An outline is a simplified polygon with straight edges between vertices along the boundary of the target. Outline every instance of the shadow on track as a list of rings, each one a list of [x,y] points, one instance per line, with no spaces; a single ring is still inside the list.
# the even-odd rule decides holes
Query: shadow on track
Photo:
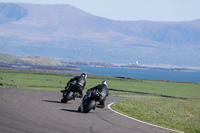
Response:
[[[60,110],[65,111],[71,112],[82,113],[77,110],[66,109],[62,109]]]
[[[63,103],[59,101],[46,100],[40,100],[42,101],[51,103],[55,103],[66,104],[73,104],[69,102],[66,103]]]
[[[60,101],[56,101],[46,100],[41,100],[43,101],[53,103],[62,103]]]

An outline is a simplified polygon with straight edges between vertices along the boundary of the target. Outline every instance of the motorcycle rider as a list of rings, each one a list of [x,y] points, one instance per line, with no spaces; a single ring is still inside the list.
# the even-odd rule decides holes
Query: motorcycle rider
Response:
[[[77,76],[69,80],[65,88],[65,90],[61,90],[61,92],[62,92],[66,91],[70,88],[68,87],[75,88],[77,89],[79,93],[79,97],[82,98],[83,96],[82,91],[83,91],[86,84],[86,80],[87,76],[86,73],[83,73],[79,76]]]
[[[87,90],[87,92],[96,91],[100,93],[101,97],[99,100],[99,104],[96,106],[99,108],[104,108],[105,107],[105,103],[104,103],[109,93],[109,91],[107,87],[108,87],[108,82],[106,81],[102,81],[102,83],[94,87]],[[82,102],[78,109],[78,111],[81,111],[83,107],[83,102],[86,97],[87,99],[87,95],[86,94],[82,100]]]

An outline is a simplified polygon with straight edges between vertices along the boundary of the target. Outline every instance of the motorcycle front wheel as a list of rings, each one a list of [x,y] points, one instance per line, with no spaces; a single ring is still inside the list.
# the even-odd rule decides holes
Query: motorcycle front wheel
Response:
[[[88,113],[91,109],[95,108],[95,104],[96,104],[95,100],[91,100],[86,106],[83,106],[83,113]]]
[[[64,98],[62,98],[61,101],[61,103],[67,103],[67,100]]]
[[[67,103],[68,101],[73,99],[73,93],[74,92],[70,91],[69,92],[68,91],[66,95],[63,94],[63,98],[61,99],[61,103]]]

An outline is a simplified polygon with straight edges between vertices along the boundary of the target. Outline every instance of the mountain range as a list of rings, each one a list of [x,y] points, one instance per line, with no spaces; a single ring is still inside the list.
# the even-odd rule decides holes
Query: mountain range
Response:
[[[137,61],[141,64],[149,65],[180,66],[188,67],[193,66],[200,67],[200,19],[198,20],[179,22],[168,22],[146,21],[118,21],[95,16],[70,5],[64,4],[57,4],[53,5],[49,4],[28,4],[0,3],[0,52],[2,53],[14,55],[23,57],[28,56],[40,56],[58,59],[82,61],[100,61],[116,63],[132,63]]]

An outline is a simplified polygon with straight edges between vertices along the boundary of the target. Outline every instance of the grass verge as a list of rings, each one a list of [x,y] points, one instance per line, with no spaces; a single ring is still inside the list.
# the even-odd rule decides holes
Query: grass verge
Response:
[[[113,103],[112,108],[121,113],[140,120],[157,125],[168,128],[188,133],[199,133],[200,131],[200,101],[199,99],[192,99],[188,100],[169,98],[152,98],[150,99],[137,99],[131,100],[117,101],[114,105]]]

